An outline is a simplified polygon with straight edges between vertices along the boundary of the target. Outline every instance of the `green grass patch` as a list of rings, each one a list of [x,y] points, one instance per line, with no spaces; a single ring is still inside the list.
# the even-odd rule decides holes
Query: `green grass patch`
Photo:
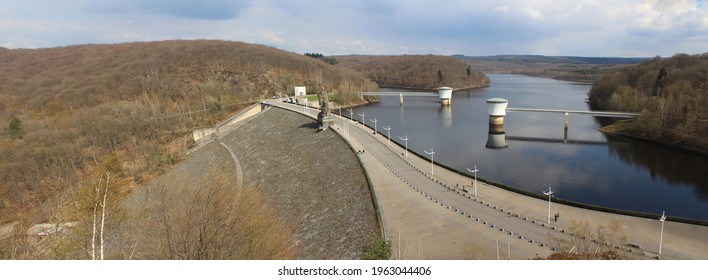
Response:
[[[308,95],[304,96],[306,97],[308,101],[318,101],[318,99],[317,95]],[[327,96],[328,101],[330,102],[334,101],[335,97],[333,94]]]

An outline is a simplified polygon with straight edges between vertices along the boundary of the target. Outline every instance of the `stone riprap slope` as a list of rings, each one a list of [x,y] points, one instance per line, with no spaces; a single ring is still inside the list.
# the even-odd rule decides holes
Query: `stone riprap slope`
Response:
[[[364,172],[355,154],[343,140],[332,130],[317,132],[314,120],[295,113],[276,108],[273,108],[247,123],[222,139],[235,153],[243,169],[245,186],[257,189],[265,198],[266,202],[275,207],[280,218],[294,228],[293,240],[296,244],[298,259],[356,259],[363,246],[380,233],[371,196]]]

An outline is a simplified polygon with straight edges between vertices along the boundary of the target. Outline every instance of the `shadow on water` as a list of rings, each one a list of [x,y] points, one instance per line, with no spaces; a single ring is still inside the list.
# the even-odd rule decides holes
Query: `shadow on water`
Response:
[[[697,198],[704,201],[708,201],[708,160],[706,157],[694,154],[675,148],[643,141],[632,140],[625,137],[612,135],[607,135],[608,139],[613,142],[628,142],[632,145],[609,145],[610,156],[615,157],[626,163],[648,171],[652,180],[664,179],[672,185],[687,185],[692,187]]]

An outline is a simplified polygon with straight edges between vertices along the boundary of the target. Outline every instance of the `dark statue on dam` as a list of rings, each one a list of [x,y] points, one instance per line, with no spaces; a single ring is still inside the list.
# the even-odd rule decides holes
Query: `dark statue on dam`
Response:
[[[330,111],[329,104],[328,99],[327,101],[327,96],[323,87],[321,87],[317,95],[320,107],[320,111],[318,114],[318,130],[322,131],[325,130],[334,123],[334,119]]]

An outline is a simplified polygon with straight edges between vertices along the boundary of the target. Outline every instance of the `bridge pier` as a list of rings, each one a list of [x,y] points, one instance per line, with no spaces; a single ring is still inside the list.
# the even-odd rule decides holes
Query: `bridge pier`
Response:
[[[564,112],[564,141],[567,142],[568,136],[569,120],[569,116],[568,112]]]

